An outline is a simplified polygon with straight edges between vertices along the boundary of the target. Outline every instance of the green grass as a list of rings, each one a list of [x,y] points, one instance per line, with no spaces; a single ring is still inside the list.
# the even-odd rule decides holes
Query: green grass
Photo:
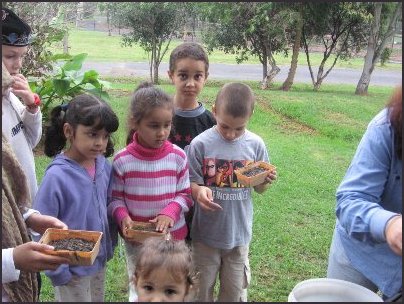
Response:
[[[290,291],[298,282],[309,278],[324,277],[326,272],[328,253],[335,222],[335,191],[343,177],[366,126],[373,117],[384,105],[391,93],[391,88],[371,86],[368,97],[359,97],[354,95],[354,86],[328,85],[324,84],[319,92],[313,92],[310,85],[295,85],[291,91],[287,92],[276,90],[260,90],[255,82],[249,82],[257,97],[257,106],[247,128],[263,137],[270,154],[271,162],[277,167],[278,179],[264,194],[254,194],[254,213],[253,236],[250,248],[250,261],[252,272],[252,279],[249,291],[249,301],[285,302]],[[140,80],[135,78],[110,79],[112,84],[111,95],[111,104],[120,118],[120,128],[114,136],[116,140],[116,150],[122,149],[126,134],[126,117],[130,95]],[[113,258],[107,265],[106,301],[123,302],[127,301],[127,280],[123,248],[118,247]],[[209,109],[223,81],[207,82],[200,97]],[[43,274],[44,284],[41,297],[41,301],[54,301],[53,292],[48,279]],[[40,182],[49,159],[43,156],[36,156],[37,176]],[[164,83],[159,86],[170,94],[174,92],[172,84]]]
[[[117,35],[108,36],[108,33],[95,31],[81,30],[72,27],[69,31],[69,38],[70,54],[88,53],[88,60],[95,61],[101,61],[124,62],[130,61],[135,62],[148,62],[148,55],[140,46],[134,45],[131,47],[124,47],[121,43],[121,36]],[[236,64],[236,56],[232,54],[226,54],[221,51],[216,50],[209,54],[209,58],[210,62],[219,63]],[[363,57],[357,57],[344,61],[338,60],[335,67],[344,68],[349,68],[362,69],[363,65]],[[291,61],[291,53],[286,57],[280,54],[275,54],[275,59],[278,65],[285,65],[289,66]],[[318,67],[322,59],[322,53],[311,53],[310,58],[311,62],[314,67]],[[377,65],[376,69],[390,69],[401,70],[402,66],[401,64],[386,63],[384,67]],[[170,51],[183,41],[175,40],[170,43],[169,48],[162,61],[168,62]],[[299,56],[298,65],[307,65],[305,53],[301,52]],[[260,64],[258,57],[253,56],[243,63],[252,64]],[[57,53],[63,53],[63,47],[61,43],[50,48]],[[328,60],[329,66],[325,66],[328,69],[334,58],[331,56]]]

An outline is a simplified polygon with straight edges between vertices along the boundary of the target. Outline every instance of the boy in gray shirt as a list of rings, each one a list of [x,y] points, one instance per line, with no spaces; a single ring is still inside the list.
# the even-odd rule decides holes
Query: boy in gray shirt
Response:
[[[236,302],[243,299],[243,289],[247,287],[246,277],[248,270],[248,252],[252,234],[253,211],[252,198],[252,188],[247,188],[240,185],[234,180],[233,165],[237,163],[246,165],[251,162],[262,161],[269,162],[269,157],[263,139],[245,128],[253,112],[254,106],[254,98],[253,93],[247,85],[239,83],[230,83],[223,86],[217,96],[213,110],[217,125],[205,131],[193,139],[188,149],[189,168],[193,199],[197,202],[191,230],[193,252],[195,264],[200,274],[200,285],[196,301],[203,301],[214,302],[213,291],[217,274],[220,273],[220,286],[218,301],[223,302]],[[263,183],[253,188],[256,192],[263,193],[276,178],[276,172],[271,172]],[[212,179],[212,171],[215,170],[216,179]]]

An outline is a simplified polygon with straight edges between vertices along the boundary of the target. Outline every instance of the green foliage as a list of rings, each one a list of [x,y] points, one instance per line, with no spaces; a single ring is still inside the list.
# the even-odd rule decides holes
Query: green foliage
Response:
[[[390,48],[385,48],[382,52],[380,58],[380,62],[382,66],[385,66],[386,62],[389,60],[392,53],[392,49]]]
[[[100,80],[98,72],[94,70],[89,70],[84,72],[80,71],[83,63],[87,56],[86,52],[75,56],[67,55],[55,55],[55,60],[59,58],[59,64],[56,68],[57,72],[47,77],[42,78],[40,81],[31,81],[30,84],[31,90],[39,95],[42,101],[42,110],[44,118],[44,121],[47,121],[51,107],[57,104],[62,104],[70,101],[73,97],[82,93],[87,92],[100,97],[105,100],[109,100],[109,96],[106,91],[110,86],[107,81]]]
[[[27,52],[21,71],[23,75],[34,77],[42,77],[51,71],[54,63],[52,59],[52,51],[49,47],[57,42],[61,41],[67,29],[64,25],[63,22],[62,6],[58,3],[36,2],[4,2],[1,4],[11,9],[21,18],[28,23],[32,30],[34,39]]]
[[[171,40],[180,29],[186,19],[177,17],[182,13],[182,4],[169,2],[134,2],[122,4],[124,25],[130,28],[131,32],[123,35],[122,42],[124,46],[132,46],[133,43],[137,43],[149,54],[150,70],[150,78],[154,83],[158,83],[158,68],[162,59],[167,51]]]

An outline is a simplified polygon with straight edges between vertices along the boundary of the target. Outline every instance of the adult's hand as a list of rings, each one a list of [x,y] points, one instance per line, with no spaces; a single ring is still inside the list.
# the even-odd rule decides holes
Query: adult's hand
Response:
[[[55,270],[62,264],[67,264],[69,260],[64,257],[49,255],[42,252],[45,250],[52,250],[55,248],[49,245],[32,242],[28,242],[14,248],[13,253],[13,257],[15,268],[23,271],[36,272],[47,270]]]
[[[32,213],[26,221],[27,226],[36,232],[42,234],[49,228],[66,229],[68,228],[67,225],[58,219],[52,216],[44,215],[37,213]]]
[[[397,215],[390,219],[386,226],[385,233],[387,242],[391,249],[398,255],[402,256],[402,217],[401,215]]]

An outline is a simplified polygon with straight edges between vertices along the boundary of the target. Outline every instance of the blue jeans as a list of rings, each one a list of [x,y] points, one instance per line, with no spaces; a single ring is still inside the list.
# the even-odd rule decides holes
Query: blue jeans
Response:
[[[338,279],[348,281],[362,286],[376,293],[377,293],[378,289],[376,285],[366,278],[363,274],[352,267],[350,262],[348,258],[345,253],[344,249],[339,236],[335,228],[332,242],[330,250],[327,273],[327,278]]]

